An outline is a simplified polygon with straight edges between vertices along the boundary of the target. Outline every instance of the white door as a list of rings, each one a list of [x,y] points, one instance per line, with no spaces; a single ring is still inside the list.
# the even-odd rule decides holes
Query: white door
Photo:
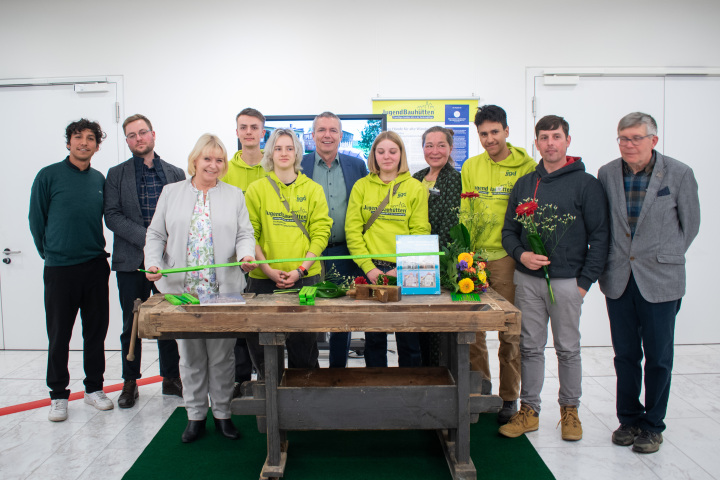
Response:
[[[720,110],[720,77],[667,77],[666,82],[665,154],[691,166],[698,182],[701,208],[701,230],[686,254],[687,290],[676,323],[675,343],[720,343],[720,327],[712,298],[717,294],[716,274],[712,261],[720,234],[720,229],[713,207],[720,177],[720,161],[717,156],[718,150],[714,141],[719,135],[717,114]]]
[[[595,175],[601,166],[620,155],[616,141],[618,120],[631,111],[642,111],[650,114],[657,120],[659,140],[656,150],[692,166],[698,183],[703,217],[700,233],[687,253],[687,292],[677,318],[675,342],[679,344],[688,343],[716,343],[720,341],[720,325],[714,317],[711,300],[716,291],[712,270],[707,267],[707,259],[711,258],[715,239],[720,237],[720,227],[713,221],[711,208],[716,180],[720,175],[720,163],[716,158],[713,141],[717,134],[716,112],[720,109],[720,79],[716,76],[611,76],[579,77],[576,85],[548,85],[542,75],[534,76],[533,83],[536,111],[528,117],[528,142],[530,142],[535,122],[546,114],[562,115],[569,121],[572,140],[568,155],[582,156],[588,172]],[[582,342],[584,346],[611,344],[604,299],[597,286],[593,286],[584,304],[581,325]]]
[[[534,78],[535,96],[535,117],[531,118],[532,124],[528,129],[528,145],[533,144],[535,122],[546,115],[560,115],[569,122],[571,140],[568,155],[582,157],[587,172],[595,176],[600,167],[619,156],[617,137],[617,124],[624,115],[633,111],[642,111],[650,114],[658,121],[659,133],[663,131],[664,107],[664,77],[580,77],[576,85],[548,85],[542,75]],[[609,326],[606,310],[605,299],[596,283],[585,298],[580,326],[583,346],[611,345]],[[664,137],[661,133],[657,149],[662,152]],[[539,156],[533,147],[534,158],[539,161]]]
[[[99,122],[107,136],[90,164],[105,175],[110,167],[119,163],[121,149],[120,128],[117,122],[118,100],[118,85],[113,81],[103,85],[86,87],[94,91],[79,94],[73,84],[53,85],[0,86],[0,142],[3,146],[3,172],[0,178],[0,245],[0,270],[1,326],[0,349],[46,349],[48,344],[46,331],[43,295],[43,262],[36,249],[29,230],[28,217],[30,189],[35,176],[42,167],[63,160],[67,155],[65,136],[65,129],[68,124],[83,117]],[[122,324],[114,275],[112,275],[110,285],[111,320],[105,348],[119,348],[119,335]],[[83,349],[79,317],[70,343],[72,349]],[[112,236],[106,229],[107,251],[110,253]],[[7,250],[14,253],[7,255],[2,251]]]

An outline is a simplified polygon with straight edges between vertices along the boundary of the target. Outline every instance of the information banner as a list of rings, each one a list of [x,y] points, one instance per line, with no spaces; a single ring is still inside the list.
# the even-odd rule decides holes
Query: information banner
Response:
[[[395,100],[373,99],[373,114],[387,114],[387,129],[394,131],[400,135],[406,147],[410,172],[413,173],[427,166],[424,158],[422,146],[422,134],[429,128],[436,125],[442,126],[454,130],[454,149],[452,155],[455,162],[455,169],[460,170],[464,161],[477,152],[470,152],[471,132],[475,131],[473,120],[480,100],[476,98],[467,99],[401,99]]]

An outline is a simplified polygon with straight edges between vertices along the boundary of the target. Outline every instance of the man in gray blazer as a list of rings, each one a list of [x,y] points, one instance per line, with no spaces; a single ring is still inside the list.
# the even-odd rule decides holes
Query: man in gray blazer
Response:
[[[153,216],[157,202],[164,185],[177,182],[185,179],[184,171],[164,161],[154,152],[155,136],[151,123],[144,115],[136,114],[127,118],[123,124],[126,141],[134,157],[108,170],[104,194],[104,212],[106,225],[114,234],[112,261],[112,270],[116,271],[120,302],[123,312],[123,330],[121,334],[123,390],[118,399],[118,407],[131,409],[139,395],[137,381],[141,376],[141,342],[136,342],[133,361],[127,361],[133,320],[133,303],[138,297],[144,302],[156,288],[137,268],[143,268],[143,251],[147,228]],[[158,340],[160,373],[163,378],[162,394],[182,396],[182,387],[178,366],[179,358],[176,340]]]
[[[622,118],[618,126],[618,140],[621,156],[601,168],[598,175],[607,195],[611,220],[611,245],[605,270],[599,280],[601,291],[605,294],[615,358],[614,362],[617,378],[617,395],[616,408],[620,426],[612,435],[613,443],[624,446],[633,445],[633,450],[640,453],[656,453],[663,440],[664,423],[671,381],[675,319],[685,292],[685,254],[699,230],[700,218],[698,186],[691,168],[654,150],[658,140],[656,122],[650,115],[635,111]],[[643,354],[645,358],[645,403],[640,402]]]

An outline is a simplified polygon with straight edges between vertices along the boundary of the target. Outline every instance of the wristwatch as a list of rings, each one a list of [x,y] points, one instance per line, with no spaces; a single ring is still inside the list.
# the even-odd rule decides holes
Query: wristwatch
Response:
[[[298,267],[297,270],[301,275],[301,277],[305,277],[308,275],[308,271],[309,270],[305,269],[302,265]]]

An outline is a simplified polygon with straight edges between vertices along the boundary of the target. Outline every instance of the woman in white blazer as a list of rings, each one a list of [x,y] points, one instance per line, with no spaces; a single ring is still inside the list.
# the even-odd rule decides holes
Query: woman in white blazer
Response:
[[[226,149],[218,137],[206,133],[198,140],[188,159],[188,172],[192,178],[165,187],[158,201],[156,211],[148,229],[144,251],[146,264],[150,272],[170,268],[235,262],[236,257],[245,262],[254,260],[255,240],[242,191],[218,180],[226,173],[228,166]],[[233,439],[239,438],[239,433],[232,423],[230,407],[234,384],[234,361],[233,348],[236,338],[178,340],[183,393],[189,421],[181,440],[186,443],[194,441],[204,432],[208,407],[208,393],[212,401],[212,411],[216,427],[224,436]],[[241,268],[229,267],[169,275],[165,277],[157,273],[146,273],[148,280],[155,282],[159,290],[166,293],[189,293],[197,295],[220,293],[241,293],[245,287],[244,273],[254,269],[255,265],[243,264]]]

